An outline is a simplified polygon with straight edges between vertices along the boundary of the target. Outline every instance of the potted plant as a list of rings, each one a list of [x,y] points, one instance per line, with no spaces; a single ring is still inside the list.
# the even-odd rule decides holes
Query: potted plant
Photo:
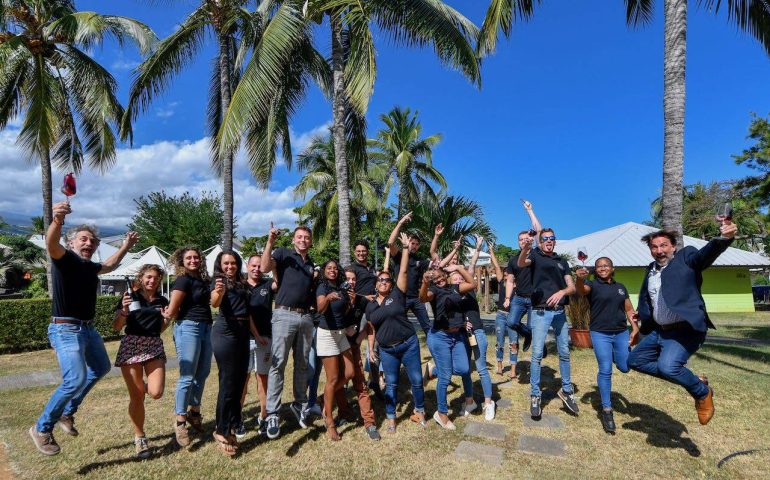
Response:
[[[590,315],[590,306],[586,297],[575,294],[569,297],[569,303],[565,308],[570,321],[571,326],[569,333],[571,341],[574,347],[579,348],[593,348],[589,331]]]

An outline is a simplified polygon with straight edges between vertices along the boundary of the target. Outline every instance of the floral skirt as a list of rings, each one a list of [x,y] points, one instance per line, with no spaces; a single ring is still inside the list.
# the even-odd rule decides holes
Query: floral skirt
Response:
[[[166,358],[163,342],[160,337],[153,337],[133,335],[125,335],[122,339],[117,353],[115,366],[121,366],[135,364],[143,364],[151,360],[162,359],[165,364]]]

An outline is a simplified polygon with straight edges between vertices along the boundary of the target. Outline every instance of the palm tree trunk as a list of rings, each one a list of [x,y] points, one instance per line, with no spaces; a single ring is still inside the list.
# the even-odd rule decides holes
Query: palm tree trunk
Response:
[[[333,123],[332,130],[335,158],[335,167],[338,203],[339,249],[339,259],[342,265],[346,266],[351,264],[350,245],[350,201],[348,175],[348,167],[346,153],[345,118],[346,99],[345,95],[343,47],[342,38],[342,21],[339,13],[333,13],[330,17],[331,21],[332,47],[333,95]]]
[[[43,153],[40,159],[41,167],[41,176],[43,200],[43,235],[45,235],[52,220],[52,174],[50,157],[50,153],[48,149],[44,149]],[[50,298],[52,295],[52,282],[51,259],[46,248],[46,267],[47,289]]]
[[[663,227],[677,232],[679,240],[678,244],[681,249],[683,199],[684,141],[685,95],[686,47],[687,13],[687,0],[665,0],[664,5],[665,22],[664,45],[664,142],[662,205],[661,216]]]
[[[224,229],[222,240],[224,250],[232,250],[234,233],[233,228],[234,221],[233,194],[233,154],[226,152],[222,161],[224,223]],[[224,34],[219,34],[219,62],[221,109],[223,115],[228,111],[231,98],[231,84],[232,56],[230,50],[230,39],[228,35]]]

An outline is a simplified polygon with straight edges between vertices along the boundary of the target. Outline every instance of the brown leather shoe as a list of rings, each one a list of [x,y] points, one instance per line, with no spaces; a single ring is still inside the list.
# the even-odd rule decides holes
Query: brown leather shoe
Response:
[[[189,446],[191,441],[189,436],[189,432],[186,424],[178,424],[174,418],[174,425],[175,437],[176,441],[180,447],[185,448]]]
[[[78,436],[79,434],[78,430],[75,428],[74,421],[74,416],[62,415],[58,420],[57,424],[63,431],[69,435],[74,436]]]
[[[42,453],[50,456],[58,454],[60,452],[60,448],[53,436],[52,432],[38,432],[35,426],[32,426],[28,432],[38,450]]]
[[[203,419],[202,415],[198,412],[192,410],[188,410],[186,417],[187,421],[191,427],[196,431],[194,432],[200,433],[204,432],[203,423]]]
[[[715,413],[715,409],[713,401],[713,389],[709,386],[709,391],[705,398],[695,400],[695,406],[698,416],[699,421],[701,425],[707,425]]]

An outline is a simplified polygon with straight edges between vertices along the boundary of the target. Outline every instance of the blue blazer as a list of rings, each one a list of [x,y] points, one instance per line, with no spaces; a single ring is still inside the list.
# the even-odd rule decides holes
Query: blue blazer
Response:
[[[732,243],[732,239],[714,238],[699,250],[692,246],[688,246],[675,253],[674,257],[662,271],[662,287],[660,293],[663,297],[668,308],[690,324],[695,331],[706,332],[708,328],[716,329],[706,313],[705,303],[701,294],[702,278],[702,271],[709,267],[728,247]],[[641,324],[640,330],[642,334],[647,334],[659,328],[652,315],[653,308],[648,291],[648,280],[650,272],[656,262],[652,262],[646,269],[639,297],[638,313]]]

